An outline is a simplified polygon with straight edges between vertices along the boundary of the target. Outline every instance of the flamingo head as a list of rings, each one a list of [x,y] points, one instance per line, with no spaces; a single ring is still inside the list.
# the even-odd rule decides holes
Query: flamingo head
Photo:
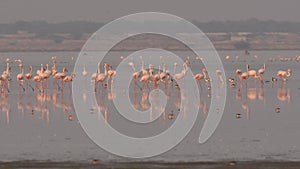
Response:
[[[128,64],[131,68],[132,66],[133,68],[134,64],[133,62],[129,62]]]
[[[63,70],[64,73],[69,71],[68,70],[68,69],[64,67]]]

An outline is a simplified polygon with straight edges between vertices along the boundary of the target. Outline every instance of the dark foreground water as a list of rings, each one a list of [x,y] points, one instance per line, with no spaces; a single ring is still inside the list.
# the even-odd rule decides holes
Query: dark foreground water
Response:
[[[4,169],[13,168],[48,168],[55,169],[61,168],[72,169],[76,168],[93,169],[105,169],[109,168],[114,169],[144,169],[148,168],[167,169],[185,169],[183,168],[192,169],[230,169],[234,168],[249,169],[280,169],[284,168],[293,169],[298,169],[300,165],[300,162],[273,162],[265,161],[259,162],[255,161],[247,162],[205,162],[173,163],[132,163],[112,163],[92,164],[88,163],[66,162],[46,162],[24,161],[20,161],[16,162],[12,162],[0,163],[0,167]]]

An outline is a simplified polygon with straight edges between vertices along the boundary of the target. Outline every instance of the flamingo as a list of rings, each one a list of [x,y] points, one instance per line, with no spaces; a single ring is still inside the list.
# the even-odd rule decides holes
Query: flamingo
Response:
[[[104,73],[101,73],[100,65],[98,63],[98,73],[96,79],[97,82],[101,82],[103,88],[103,83],[107,75],[108,74],[107,69],[108,64],[104,64],[103,67],[104,65]]]
[[[184,62],[183,64],[183,68],[181,72],[174,75],[174,79],[179,80],[183,78],[186,73],[188,69],[188,67],[187,62]],[[175,63],[174,62],[174,67],[175,65],[176,64],[177,66],[177,63]],[[173,68],[175,69],[175,67]]]
[[[22,64],[22,63],[19,64],[20,72],[17,76],[17,80],[19,81],[19,84],[22,88],[24,92],[25,90],[25,89],[23,85],[24,75],[24,70]]]
[[[59,72],[54,75],[54,78],[58,80],[60,79],[64,80],[62,79],[66,77],[66,72],[68,72],[68,71],[64,66],[63,71],[64,72]],[[59,90],[60,88],[59,83],[57,80],[57,84]]]
[[[153,64],[149,64],[149,74],[153,81],[154,78],[154,75]]]
[[[179,80],[183,78],[186,73],[188,69],[187,66],[187,65],[186,61],[183,65],[183,70],[181,72],[174,75],[174,79]]]
[[[177,69],[178,63],[176,61],[173,65],[174,67],[174,72],[176,72],[176,67]]]
[[[50,65],[46,64],[46,68],[45,73],[46,74],[49,76],[53,73],[51,72],[53,71],[49,70],[49,66]]]
[[[108,81],[111,80],[111,85],[113,82],[113,76],[117,75],[116,74],[116,71],[111,68],[113,67],[107,64],[109,66],[109,70],[107,71],[107,75],[108,77],[106,83],[107,88],[108,86]]]
[[[53,76],[57,73],[56,64],[56,56],[53,56],[52,59],[52,76]]]
[[[69,87],[71,90],[70,83],[71,82],[72,82],[75,76],[75,73],[71,73],[70,75],[65,76],[62,80],[62,87],[64,87],[64,83],[69,83]]]
[[[97,76],[97,75],[99,72],[100,62],[98,63],[97,72],[92,74],[91,77],[91,81],[92,81],[96,82]]]
[[[158,73],[153,76],[154,81],[156,86],[158,85],[158,81],[160,80],[160,66],[158,66]]]
[[[247,80],[249,76],[248,71],[249,68],[247,64],[246,68],[246,72],[241,73],[240,77],[242,77],[240,78],[246,80],[246,86],[247,84]],[[240,83],[241,85],[243,84],[241,83]]]
[[[39,74],[33,77],[33,82],[34,80],[36,84],[36,88],[39,89],[40,93],[42,90],[42,89],[38,87],[38,82],[39,84],[42,80],[42,78]]]
[[[85,78],[88,74],[86,70],[86,65],[84,63],[84,65],[82,74]]]
[[[160,80],[164,82],[166,85],[165,77],[166,79],[167,74],[166,73],[166,67],[164,62],[163,64],[163,70],[160,74]]]
[[[140,71],[136,71],[135,67],[133,62],[129,62],[128,64],[129,68],[130,66],[134,72],[135,73],[131,73],[133,74],[131,75],[134,80],[134,88],[136,85],[137,80],[140,76]]]
[[[128,64],[129,68],[130,66],[134,72],[135,71],[135,67],[133,62],[129,62]]]
[[[242,71],[239,69],[237,69],[235,73],[236,75],[236,80],[238,77],[239,81],[239,83],[240,85],[242,81],[241,77]]]
[[[44,80],[47,80],[50,76],[52,73],[51,69],[50,71],[47,63],[46,66],[46,70],[44,69],[43,64],[41,64],[41,68],[40,75],[41,76],[43,81],[41,82],[43,86],[44,84],[44,88],[46,88],[46,83],[45,85]]]
[[[250,66],[249,68],[249,65],[247,65],[248,69],[247,72],[248,70],[248,76],[253,77],[255,81],[256,82],[255,78],[256,80],[257,76],[258,78],[256,70],[249,70]]]
[[[41,71],[42,69],[41,76],[43,79],[44,80],[48,79],[52,73],[51,69],[50,71],[47,63],[46,65],[46,69],[45,71],[42,63],[41,67],[42,65],[42,67]]]
[[[144,61],[142,61],[142,64],[141,71],[143,75],[147,75],[148,73],[144,68]]]
[[[142,87],[145,87],[149,80],[150,76],[147,71],[145,71],[143,76],[141,77],[140,82],[144,82],[144,86]],[[149,70],[152,69],[151,65],[149,65]]]
[[[33,77],[33,82],[34,80],[36,84],[36,88],[39,89],[40,92],[44,91],[44,89],[42,83],[43,77],[42,76],[44,68],[43,69],[43,64],[41,64],[41,68],[36,71],[36,73],[37,75]],[[41,85],[41,87],[38,87],[38,83],[42,84]]]
[[[16,59],[15,62],[20,63],[22,63],[22,60],[20,59]]]
[[[277,76],[283,80],[281,81],[286,81],[289,76],[290,78],[292,71],[293,70],[289,69],[286,71],[280,70],[277,72]]]
[[[202,73],[199,73],[194,76],[194,80],[195,78],[199,84],[200,87],[202,88],[200,80],[207,78],[206,77],[206,70],[204,67],[202,70]]]
[[[218,76],[219,80],[221,83],[222,84],[224,84],[224,80],[222,76],[222,72],[220,70],[216,70],[216,75]]]
[[[1,89],[2,94],[4,92],[4,88],[8,91],[6,92],[10,92],[9,88],[9,84],[8,84],[10,80],[10,66],[9,64],[10,60],[8,57],[6,60],[7,64],[6,65],[6,69],[2,74],[0,78],[1,82],[2,90]]]
[[[32,66],[30,66],[29,69],[29,73],[25,74],[25,78],[29,80],[32,78]]]
[[[25,78],[28,80],[31,80],[32,78],[32,66],[30,66],[29,69],[29,73],[25,74]],[[34,88],[30,85],[28,81],[27,80],[27,85],[30,86],[33,91],[34,91]]]
[[[128,64],[132,69],[134,72],[133,74],[132,72],[132,78],[136,79],[139,78],[140,74],[140,71],[135,72],[135,70],[136,70],[133,62],[129,62]]]
[[[265,71],[266,67],[266,64],[263,64],[263,66],[260,70],[259,68],[258,72],[261,84],[265,83],[263,81],[263,75]]]

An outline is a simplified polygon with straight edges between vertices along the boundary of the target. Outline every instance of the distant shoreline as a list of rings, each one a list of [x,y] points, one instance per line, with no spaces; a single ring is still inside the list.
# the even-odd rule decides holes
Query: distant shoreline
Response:
[[[222,32],[224,33],[207,33],[205,34],[213,44],[216,50],[226,50],[230,51],[245,50],[245,49],[250,50],[262,51],[263,50],[267,51],[276,50],[300,50],[300,33],[286,33],[278,32],[269,33],[267,32],[258,34],[256,33],[246,32],[228,33]],[[42,36],[35,34],[21,31],[15,34],[0,34],[0,52],[56,52],[60,51],[69,52],[79,52],[86,42],[90,38],[91,34],[85,34],[78,38],[74,38],[69,34],[51,34],[46,36]],[[174,51],[184,51],[188,48],[183,43],[169,37],[155,34],[143,34],[145,35],[134,36],[130,36],[117,44],[110,51],[135,51],[147,48],[159,48]],[[192,42],[196,40],[194,34],[178,34],[181,38],[186,39]],[[108,42],[116,40],[112,35],[108,37],[105,37]],[[110,44],[105,42],[98,50],[102,50]],[[199,49],[207,49],[204,47],[199,47]]]

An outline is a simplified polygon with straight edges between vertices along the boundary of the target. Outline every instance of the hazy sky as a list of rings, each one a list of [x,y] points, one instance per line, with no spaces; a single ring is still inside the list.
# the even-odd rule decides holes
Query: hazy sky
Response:
[[[170,13],[189,20],[209,21],[212,20],[238,20],[252,18],[257,18],[263,20],[270,19],[284,21],[300,21],[300,0],[108,0],[104,3],[103,0],[0,0],[0,22],[13,22],[21,20],[29,21],[34,20],[46,20],[50,22],[60,22],[72,20],[82,20],[102,22],[112,20],[125,15],[140,12],[163,12]]]

